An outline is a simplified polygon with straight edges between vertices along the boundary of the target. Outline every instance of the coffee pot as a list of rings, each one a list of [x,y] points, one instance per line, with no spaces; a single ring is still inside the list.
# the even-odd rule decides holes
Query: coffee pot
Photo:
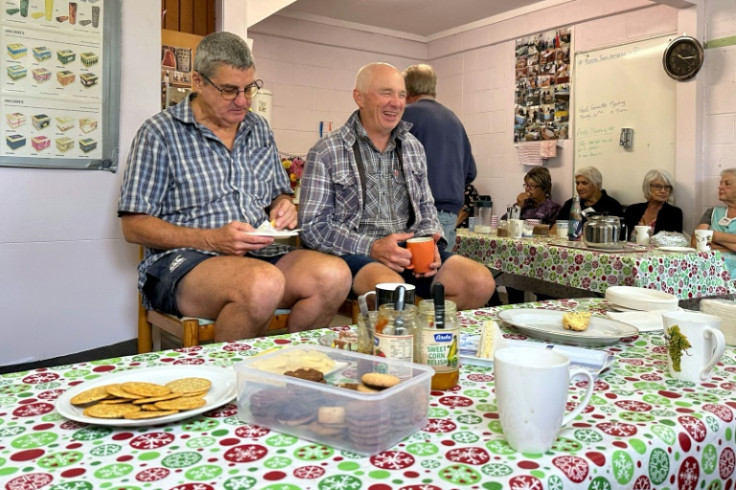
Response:
[[[583,227],[583,240],[586,245],[592,248],[621,248],[625,243],[628,235],[626,226],[622,218],[616,216],[594,215],[589,216]]]

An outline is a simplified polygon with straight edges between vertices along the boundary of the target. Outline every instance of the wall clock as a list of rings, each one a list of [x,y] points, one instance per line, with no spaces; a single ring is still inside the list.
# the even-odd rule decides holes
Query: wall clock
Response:
[[[665,49],[663,56],[663,65],[666,72],[670,77],[676,80],[681,81],[687,80],[695,76],[702,66],[704,57],[704,52],[702,44],[696,39],[690,36],[680,36],[672,40]]]

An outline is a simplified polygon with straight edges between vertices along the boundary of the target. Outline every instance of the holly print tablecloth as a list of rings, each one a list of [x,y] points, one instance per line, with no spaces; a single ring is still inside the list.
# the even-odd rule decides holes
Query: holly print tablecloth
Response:
[[[736,348],[729,346],[708,383],[696,384],[676,381],[666,374],[666,357],[661,333],[642,334],[605,347],[616,358],[613,366],[598,377],[591,403],[577,419],[561,431],[554,447],[544,455],[516,453],[504,440],[496,411],[492,367],[462,366],[459,386],[452,390],[432,392],[428,420],[423,429],[384,452],[369,457],[338,450],[239,421],[235,402],[180,422],[136,428],[118,428],[88,425],[65,419],[55,411],[54,402],[67,388],[112,372],[164,365],[206,365],[229,366],[258,352],[278,346],[304,342],[316,343],[328,330],[315,331],[153,353],[0,375],[0,490],[163,489],[192,490],[225,489],[407,490],[412,489],[592,489],[731,489],[736,483],[736,420]],[[493,318],[500,309],[519,307],[604,311],[607,305],[600,298],[541,302],[460,313],[464,333],[475,333],[484,319]],[[532,342],[511,327],[502,326],[506,337]],[[583,394],[583,386],[571,384],[571,401]]]
[[[548,237],[538,237],[523,239],[513,239],[505,237],[493,237],[487,234],[473,233],[465,229],[458,229],[455,252],[480,262],[491,268],[507,273],[592,292],[603,293],[610,286],[632,286],[660,290],[674,295],[681,299],[687,299],[736,293],[736,283],[731,279],[721,252],[680,252],[662,251],[651,247],[644,249],[631,247],[622,252],[608,252],[563,246],[559,240]]]

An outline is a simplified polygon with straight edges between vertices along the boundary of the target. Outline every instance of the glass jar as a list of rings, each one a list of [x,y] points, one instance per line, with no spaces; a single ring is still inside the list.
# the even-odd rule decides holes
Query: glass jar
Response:
[[[406,305],[403,310],[395,310],[393,303],[380,305],[374,329],[373,354],[379,356],[413,362],[414,345],[414,334],[417,309],[415,305]]]
[[[431,381],[431,389],[436,390],[445,390],[451,388],[457,384],[459,377],[459,325],[457,316],[456,305],[453,301],[445,300],[444,328],[437,328],[435,322],[435,310],[433,300],[429,299],[420,301],[418,313],[414,347],[414,356],[415,362],[431,366],[435,371]]]

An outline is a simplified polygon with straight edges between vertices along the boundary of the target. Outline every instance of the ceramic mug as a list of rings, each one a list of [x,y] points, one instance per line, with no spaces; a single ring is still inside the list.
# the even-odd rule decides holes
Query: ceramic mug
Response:
[[[416,238],[411,238],[406,241],[406,248],[412,253],[411,264],[407,269],[413,269],[414,272],[419,273],[426,273],[430,271],[430,266],[433,262],[435,257],[435,243],[433,237],[414,237]]]
[[[494,376],[496,403],[504,436],[511,447],[522,453],[544,453],[552,447],[561,428],[577,417],[588,404],[593,392],[594,382],[593,374],[584,369],[570,370],[570,361],[566,356],[556,351],[529,347],[504,347],[494,353]],[[582,376],[587,382],[586,391],[579,403],[572,411],[565,415],[565,410],[569,395],[569,383],[574,376]]]
[[[370,291],[361,296],[366,299],[370,296],[375,295],[376,297],[376,310],[383,304],[394,304],[394,291],[399,285],[404,286],[405,290],[405,305],[413,305],[415,302],[415,286],[411,284],[401,283],[380,283],[375,286],[375,291]]]
[[[710,378],[711,372],[725,351],[725,339],[720,329],[721,320],[718,316],[692,311],[669,311],[662,314],[664,324],[665,344],[667,348],[667,362],[670,375],[676,379],[696,383],[705,382]],[[671,345],[678,341],[672,330],[673,325],[679,327],[679,330],[691,347]],[[675,351],[679,356],[679,364],[672,356]]]
[[[635,228],[635,240],[637,244],[644,245],[649,245],[652,233],[652,227],[647,225],[636,225]]]
[[[700,230],[694,230],[696,247],[697,251],[711,251],[711,243],[713,235],[713,230],[698,229]]]
[[[523,236],[524,230],[525,221],[520,219],[508,219],[509,225],[509,237],[514,238],[520,238]]]

